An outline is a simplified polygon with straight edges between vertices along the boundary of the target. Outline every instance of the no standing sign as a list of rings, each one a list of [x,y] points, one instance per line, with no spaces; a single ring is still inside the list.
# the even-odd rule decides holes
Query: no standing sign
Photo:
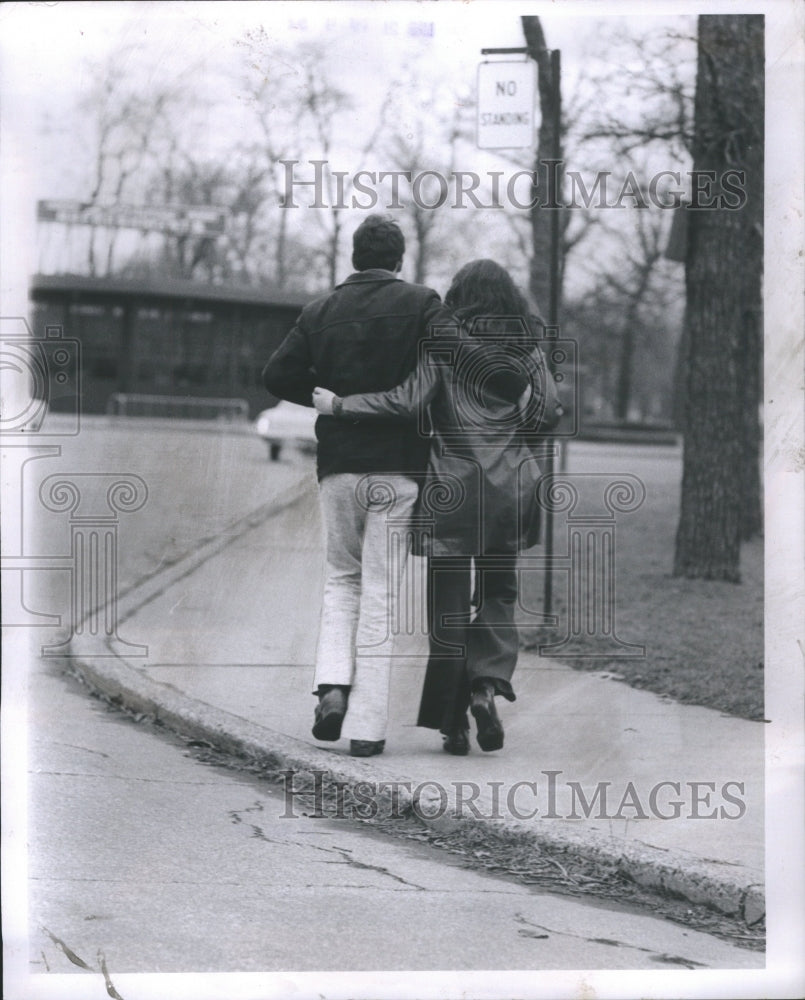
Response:
[[[536,116],[536,95],[537,67],[531,59],[517,62],[482,62],[478,68],[478,101],[477,146],[482,149],[523,148],[532,146],[537,125]]]

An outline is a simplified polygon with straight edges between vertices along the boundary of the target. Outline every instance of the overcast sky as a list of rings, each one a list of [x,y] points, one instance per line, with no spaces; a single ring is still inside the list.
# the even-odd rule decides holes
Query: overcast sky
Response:
[[[264,28],[269,48],[324,36],[337,39],[331,60],[339,82],[357,99],[356,117],[365,123],[372,101],[377,101],[406,58],[418,53],[422,65],[448,80],[459,90],[472,91],[483,46],[523,46],[521,14],[540,14],[548,44],[561,50],[564,100],[573,95],[580,73],[609,58],[600,33],[618,23],[635,33],[675,21],[692,29],[698,4],[653,2],[651,6],[620,0],[574,0],[522,3],[505,0],[368,0],[361,2],[150,3],[141,1],[42,4],[0,3],[0,42],[4,143],[3,172],[15,194],[9,204],[19,230],[14,266],[35,270],[35,201],[42,197],[88,197],[92,186],[85,161],[88,150],[75,107],[92,82],[89,69],[126,41],[142,43],[148,58],[131,72],[160,77],[188,80],[200,93],[216,95],[219,103],[204,132],[203,143],[224,145],[240,127],[237,103],[232,100],[232,75],[245,56],[237,42],[247,29]],[[462,169],[490,170],[489,155],[468,148]],[[732,0],[728,4],[708,3],[705,9],[738,12],[747,5]],[[523,151],[523,166],[530,165],[531,154]],[[660,167],[678,168],[678,164],[662,163]]]
[[[183,81],[215,104],[199,134],[194,150],[214,156],[218,150],[228,150],[243,134],[245,115],[233,81],[251,53],[238,44],[248,30],[264,29],[261,51],[268,52],[307,40],[329,40],[328,73],[356,102],[351,136],[364,137],[389,84],[412,59],[419,62],[421,75],[440,78],[445,89],[472,95],[483,47],[521,47],[524,43],[520,18],[523,13],[541,13],[548,45],[562,50],[563,95],[573,95],[581,71],[602,60],[601,30],[627,20],[623,3],[609,8],[621,12],[602,18],[608,8],[599,2],[538,5],[496,0],[370,1],[318,3],[154,3],[142,2],[38,4],[9,3],[0,6],[5,125],[18,140],[19,194],[13,205],[23,216],[22,226],[32,226],[37,198],[88,198],[92,188],[90,122],[76,115],[77,104],[94,83],[92,68],[126,45],[137,44],[143,51],[124,66],[131,79],[141,80],[144,93],[155,82]],[[472,146],[463,148],[457,168],[479,171],[531,166],[532,151],[514,152],[515,166]],[[634,18],[627,19],[635,32],[668,23],[668,18]],[[341,135],[335,155],[347,160],[350,135]],[[42,262],[28,253],[28,271],[38,269]],[[356,169],[355,162],[337,165]]]
[[[143,44],[163,78],[187,79],[188,72],[198,90],[215,94],[223,84],[219,75],[243,57],[235,42],[248,30],[262,25],[268,36],[267,43],[282,45],[325,37],[334,39],[333,58],[340,82],[364,103],[381,96],[384,82],[406,58],[417,56],[430,68],[453,79],[458,90],[472,88],[483,46],[507,47],[524,45],[519,14],[530,5],[481,0],[431,3],[402,0],[385,3],[187,3],[103,2],[48,5],[6,4],[0,14],[4,35],[15,39],[6,52],[5,95],[22,113],[34,159],[36,197],[80,194],[71,190],[75,103],[89,85],[88,69],[124,42]],[[597,26],[587,17],[545,17],[549,45],[563,49],[565,90],[572,89],[584,48]],[[62,156],[56,156],[49,140],[60,133]],[[41,127],[46,117],[50,127],[43,137]]]
[[[143,44],[148,51],[150,64],[165,78],[191,78],[200,91],[214,91],[222,84],[218,75],[244,57],[236,43],[248,29],[264,27],[269,47],[325,37],[334,40],[333,59],[340,82],[364,102],[380,95],[384,84],[408,57],[416,56],[435,73],[448,77],[459,91],[472,89],[483,47],[515,47],[524,45],[520,15],[539,11],[540,5],[494,0],[442,0],[438,2],[403,0],[315,3],[285,2],[259,3],[142,2],[35,4],[7,3],[0,5],[4,67],[4,93],[8,111],[19,110],[33,144],[47,115],[51,134],[63,129],[68,153],[75,103],[89,85],[88,69],[124,42]],[[625,13],[598,19],[608,5],[577,2],[546,5],[549,12],[542,20],[549,46],[562,51],[563,92],[572,93],[580,71],[595,56],[601,25],[627,21]],[[38,197],[59,195],[55,187],[69,163],[56,165],[47,141],[36,166]],[[661,21],[631,16],[628,20],[634,30]],[[625,11],[626,4],[609,5],[609,9]]]

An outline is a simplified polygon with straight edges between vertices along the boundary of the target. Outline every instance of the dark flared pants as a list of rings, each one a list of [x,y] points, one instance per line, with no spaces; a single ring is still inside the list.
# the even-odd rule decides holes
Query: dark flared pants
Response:
[[[517,553],[490,553],[479,557],[461,556],[433,557],[429,560],[428,579],[429,655],[417,725],[447,732],[457,725],[465,724],[472,688],[481,680],[491,681],[499,695],[513,701],[515,697],[510,683],[517,662],[518,634],[514,619],[518,592]],[[470,622],[473,604],[478,608],[475,618]],[[473,563],[475,570],[475,584],[473,588]]]

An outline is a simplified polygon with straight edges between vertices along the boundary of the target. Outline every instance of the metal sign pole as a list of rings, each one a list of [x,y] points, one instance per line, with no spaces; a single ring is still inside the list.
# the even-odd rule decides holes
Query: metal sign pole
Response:
[[[499,48],[482,48],[481,55],[525,55],[536,63],[539,72],[545,68],[545,55],[549,55],[551,105],[552,147],[546,156],[554,163],[560,162],[561,152],[560,130],[561,126],[561,67],[559,50],[546,50],[540,42],[539,50],[534,46]],[[547,322],[555,338],[558,327],[560,266],[560,221],[558,208],[551,208],[549,234],[549,294]],[[549,504],[545,512],[545,552],[544,615],[552,614],[553,512]],[[557,443],[553,435],[546,435],[545,442],[544,475],[551,476],[554,470],[554,451]],[[548,187],[556,181],[556,170],[545,170]],[[548,204],[557,205],[560,192],[549,191]],[[553,376],[555,367],[551,356],[553,352],[547,351],[547,363]],[[543,37],[540,29],[539,38]]]
[[[558,326],[559,300],[559,256],[560,227],[559,211],[555,208],[550,210],[550,246],[548,323],[555,330]],[[560,93],[561,67],[559,50],[551,50],[550,55],[551,87],[553,126],[553,146],[550,157],[557,162],[561,155],[560,131],[561,123],[561,97]],[[544,585],[543,613],[549,616],[552,612],[552,559],[554,547],[553,528],[553,508],[549,504],[545,514],[545,547],[546,567]],[[554,471],[554,458],[555,438],[551,435],[547,439],[546,475],[552,476]],[[548,357],[548,366],[553,370],[550,351]],[[549,198],[549,203],[557,204],[557,197]]]

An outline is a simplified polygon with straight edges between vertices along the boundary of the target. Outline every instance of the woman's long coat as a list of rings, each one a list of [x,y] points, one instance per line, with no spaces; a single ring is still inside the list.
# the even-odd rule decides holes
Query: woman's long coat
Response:
[[[482,336],[472,336],[461,326],[421,342],[419,365],[404,383],[384,392],[346,396],[341,403],[341,418],[392,417],[418,419],[420,432],[431,437],[430,459],[416,515],[430,542],[423,553],[441,556],[512,552],[532,546],[539,540],[539,511],[535,497],[540,471],[534,452],[541,431],[555,425],[561,412],[554,382],[533,337],[516,338],[502,325]]]

